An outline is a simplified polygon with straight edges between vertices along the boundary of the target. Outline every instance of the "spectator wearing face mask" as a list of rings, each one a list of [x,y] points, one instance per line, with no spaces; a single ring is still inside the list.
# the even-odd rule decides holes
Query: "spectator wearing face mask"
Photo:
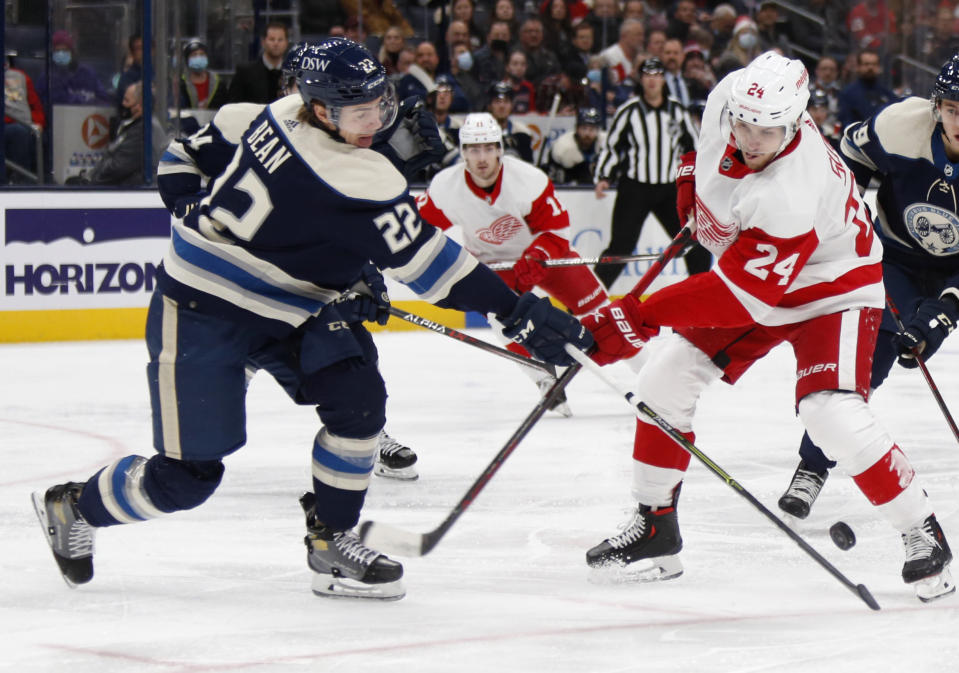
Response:
[[[206,45],[201,41],[194,39],[187,43],[183,50],[184,61],[186,68],[180,80],[179,93],[180,106],[184,108],[199,109],[217,109],[228,101],[228,89],[221,81],[218,75],[208,69],[208,59]]]
[[[454,90],[454,98],[451,111],[455,113],[469,112],[478,109],[482,106],[484,95],[483,90],[471,72],[473,60],[467,43],[458,43],[452,47],[449,72],[445,74],[446,81],[452,83]],[[436,78],[437,85],[444,74]]]
[[[729,73],[744,67],[761,53],[760,43],[757,25],[749,17],[741,16],[737,19],[733,32],[733,36],[724,52],[719,57],[713,68],[718,82]]]
[[[474,66],[472,71],[481,86],[487,88],[504,77],[511,38],[510,22],[505,21],[494,21],[490,26],[487,35],[487,43],[473,53]]]
[[[42,99],[54,104],[98,105],[112,103],[112,98],[92,69],[78,62],[73,37],[67,30],[57,30],[52,37],[52,52],[51,56],[52,66],[49,72],[49,92],[45,88],[46,82],[42,79],[37,82],[38,93]]]
[[[144,138],[142,98],[142,81],[130,84],[124,94],[121,105],[121,118],[116,135],[98,162],[93,168],[67,180],[67,184],[78,184],[123,186],[144,184],[144,177],[143,138]],[[156,166],[169,138],[154,117],[152,132],[152,164]]]

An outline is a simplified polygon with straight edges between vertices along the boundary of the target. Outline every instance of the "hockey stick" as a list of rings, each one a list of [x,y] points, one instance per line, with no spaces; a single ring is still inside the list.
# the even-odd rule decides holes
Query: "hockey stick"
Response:
[[[639,417],[645,416],[659,426],[670,438],[702,463],[713,473],[744,498],[778,527],[812,558],[875,611],[881,608],[865,585],[853,583],[793,530],[767,508],[756,498],[675,428],[636,396],[633,392],[623,389],[583,352],[567,345],[566,350],[578,363],[587,368],[611,388],[621,394]]]
[[[955,438],[959,441],[959,428],[951,415],[937,386],[934,382],[922,356],[917,352],[914,357],[923,376],[927,384],[947,422]],[[904,326],[897,308],[891,298],[887,294],[886,303],[892,316],[896,323],[897,327],[900,331],[904,331]]]
[[[628,293],[639,299],[655,278],[670,261],[684,252],[687,245],[692,242],[693,229],[687,224],[680,231],[671,241],[637,283]]]
[[[570,380],[581,368],[582,364],[573,364],[558,378],[532,411],[447,517],[438,527],[427,533],[414,533],[391,525],[370,521],[363,522],[360,527],[360,539],[371,547],[406,556],[422,556],[430,552],[471,503],[537,421],[542,417]],[[691,236],[692,231],[685,227],[668,247],[658,256],[657,261],[644,274],[633,289],[641,294],[653,281],[668,261],[679,252]],[[592,365],[591,360],[569,344],[566,350],[574,350]]]
[[[561,101],[561,97],[559,92],[554,94],[545,129],[541,136],[541,145],[535,166],[540,167],[542,164],[543,160],[556,114]]]
[[[468,508],[506,460],[549,408],[552,403],[580,369],[580,365],[574,364],[568,368],[554,383],[493,459],[474,482],[441,524],[427,533],[416,533],[386,524],[367,520],[360,525],[359,534],[363,543],[375,549],[404,556],[424,556],[434,548],[458,519]]]
[[[391,305],[389,309],[390,314],[405,321],[462,342],[480,349],[511,360],[527,367],[552,373],[551,368],[547,364],[473,337],[454,329],[432,321],[413,313],[403,311]]]
[[[561,267],[582,265],[617,264],[641,261],[658,260],[659,254],[636,254],[634,255],[612,255],[593,257],[560,258],[554,259],[538,260],[543,267]],[[516,262],[496,262],[486,265],[494,271],[512,269]]]

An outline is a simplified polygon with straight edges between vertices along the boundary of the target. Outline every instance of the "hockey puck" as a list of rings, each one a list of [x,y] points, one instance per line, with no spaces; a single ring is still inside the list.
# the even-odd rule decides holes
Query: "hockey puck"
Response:
[[[847,550],[851,548],[855,545],[856,541],[855,535],[851,528],[845,522],[839,521],[832,525],[829,530],[830,537],[837,547],[843,550]]]

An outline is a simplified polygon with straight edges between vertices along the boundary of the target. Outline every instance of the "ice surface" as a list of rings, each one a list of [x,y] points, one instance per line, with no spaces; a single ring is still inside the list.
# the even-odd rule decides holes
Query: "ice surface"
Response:
[[[157,521],[99,531],[94,582],[72,591],[60,579],[29,504],[29,492],[63,480],[84,480],[103,464],[130,453],[152,453],[142,342],[115,342],[1,346],[0,477],[0,670],[192,673],[202,671],[508,672],[687,673],[959,671],[959,596],[923,606],[899,577],[903,553],[896,533],[877,517],[847,477],[835,472],[808,520],[794,525],[811,544],[853,581],[868,586],[884,610],[875,614],[730,488],[694,460],[687,477],[680,506],[685,575],[662,584],[596,584],[589,581],[583,553],[627,518],[634,420],[623,400],[585,371],[569,385],[572,419],[549,415],[541,421],[431,555],[405,561],[408,596],[396,603],[364,603],[317,598],[310,591],[298,497],[309,485],[309,455],[317,418],[311,408],[294,406],[265,373],[253,380],[248,399],[248,445],[228,459],[223,485],[205,506]],[[433,333],[377,334],[390,397],[388,432],[417,451],[421,478],[413,483],[374,479],[363,516],[423,533],[437,526],[536,403],[536,388],[512,363]],[[696,444],[771,510],[794,470],[800,427],[792,411],[794,359],[787,349],[777,349],[733,388],[717,382],[701,398]],[[872,404],[918,468],[946,533],[959,545],[959,449],[919,372],[897,368]],[[932,373],[954,414],[959,414],[959,337],[953,337],[931,363]],[[853,528],[859,542],[847,553],[831,545],[827,528],[840,518]],[[625,365],[610,368],[623,384],[632,379]]]

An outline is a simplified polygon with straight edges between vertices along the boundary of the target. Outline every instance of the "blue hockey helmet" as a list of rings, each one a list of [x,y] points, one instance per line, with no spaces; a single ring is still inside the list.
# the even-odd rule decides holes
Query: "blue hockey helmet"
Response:
[[[293,45],[288,51],[281,66],[281,83],[282,93],[291,94],[296,92],[296,84],[302,56],[310,45],[306,42],[301,42]]]
[[[603,124],[602,123],[600,112],[595,107],[588,107],[584,108],[580,108],[577,112],[576,126],[591,125],[599,127]]]
[[[959,101],[959,53],[956,53],[943,65],[934,83],[932,95],[933,103],[937,105],[942,100],[948,100]]]
[[[308,45],[300,56],[297,83],[301,96],[308,109],[315,100],[325,106],[329,120],[339,128],[343,120],[342,113],[344,108],[378,101],[380,121],[383,127],[390,126],[398,112],[394,87],[381,63],[363,46],[347,38],[332,37],[317,43]]]

